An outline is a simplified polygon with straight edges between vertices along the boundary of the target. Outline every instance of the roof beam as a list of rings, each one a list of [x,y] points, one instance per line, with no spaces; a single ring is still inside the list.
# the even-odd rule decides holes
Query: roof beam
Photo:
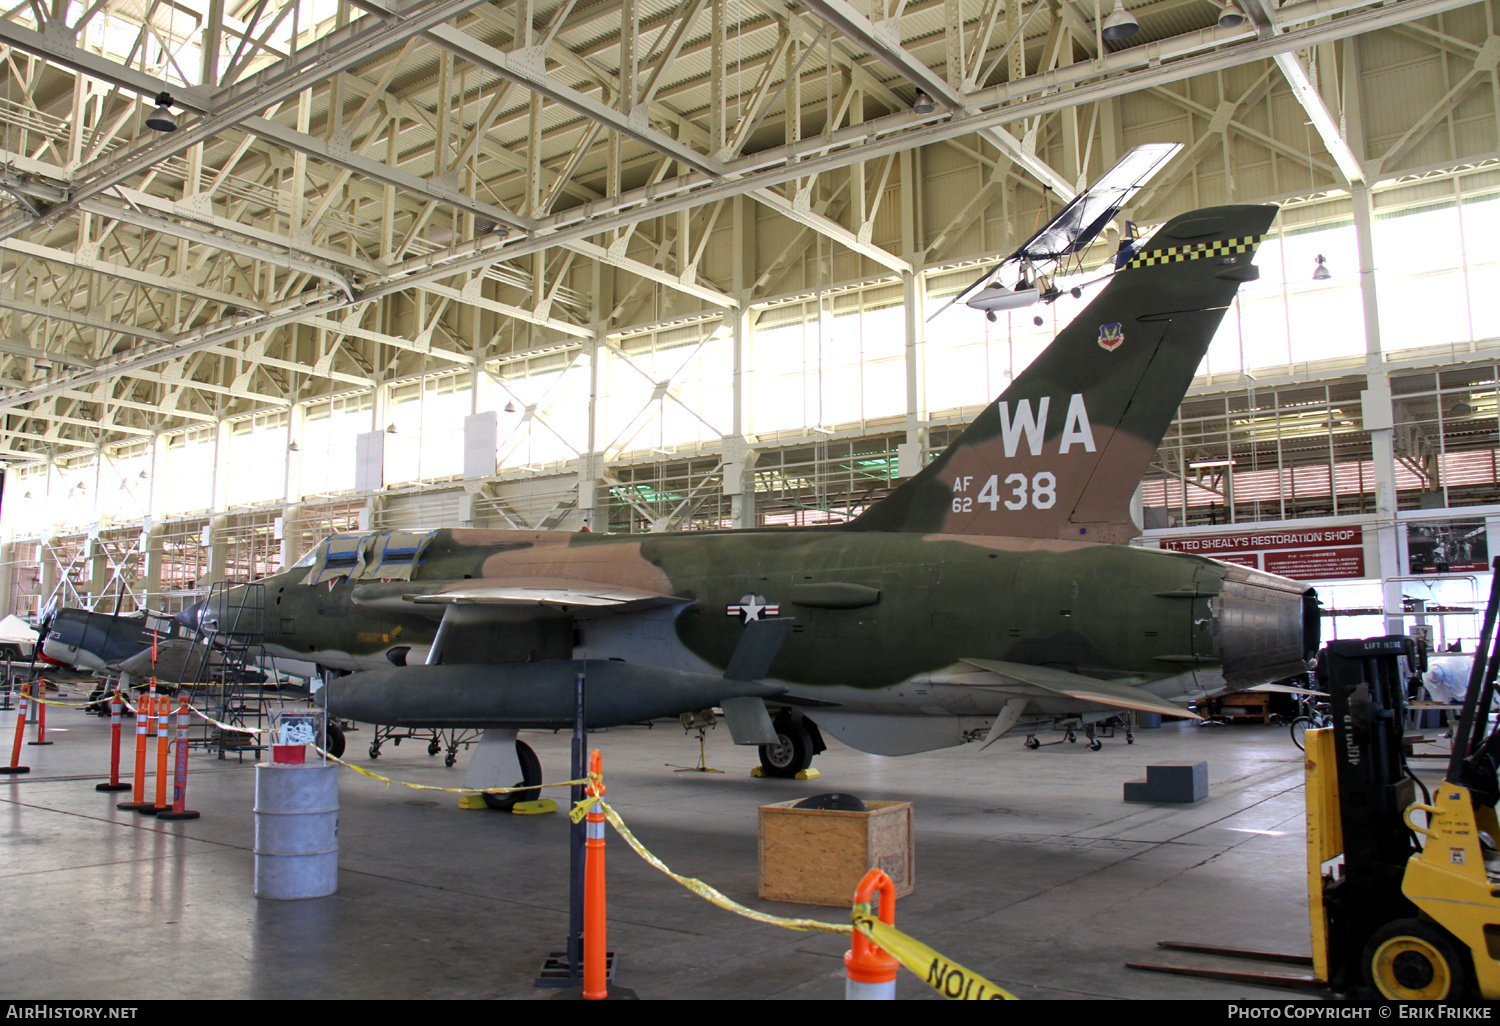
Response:
[[[1273,58],[1327,150],[1334,160],[1348,186],[1365,182],[1365,172],[1361,161],[1339,130],[1338,122],[1329,110],[1300,56],[1294,50],[1275,53]],[[1276,24],[1276,10],[1267,0],[1248,0],[1247,12],[1259,38],[1264,41],[1287,31]]]
[[[166,89],[179,106],[199,114],[173,132],[156,138],[122,156],[100,158],[95,169],[74,182],[68,200],[43,212],[41,219],[19,211],[0,221],[0,238],[11,236],[42,219],[78,206],[83,200],[149,171],[152,167],[325,80],[373,58],[389,48],[480,5],[488,0],[436,0],[386,12],[384,19],[361,18],[299,50],[292,67],[274,66],[207,97],[201,89],[166,83],[77,46],[63,25],[52,22],[44,33],[30,30],[11,20],[0,18],[0,40],[18,49],[148,97]]]
[[[878,28],[845,0],[803,0],[806,7],[902,75],[916,87],[955,111],[977,113],[963,94],[907,51],[899,42],[899,31],[889,31],[900,24],[898,19],[890,19]],[[1020,141],[1001,125],[980,128],[979,133],[998,147],[1000,151],[1034,176],[1066,202],[1077,194],[1074,183],[1068,182],[1052,168],[1022,145]]]

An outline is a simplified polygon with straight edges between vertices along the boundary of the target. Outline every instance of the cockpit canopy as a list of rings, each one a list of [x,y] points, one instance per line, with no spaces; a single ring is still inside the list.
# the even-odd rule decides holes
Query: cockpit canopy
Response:
[[[317,584],[343,577],[352,580],[410,580],[424,553],[436,535],[437,531],[423,532],[388,531],[380,532],[338,534],[325,539],[298,559],[288,570],[308,570],[304,583]]]

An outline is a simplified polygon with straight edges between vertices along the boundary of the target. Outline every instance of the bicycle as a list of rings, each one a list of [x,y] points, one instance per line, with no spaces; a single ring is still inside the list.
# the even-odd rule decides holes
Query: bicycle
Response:
[[[1292,741],[1299,750],[1305,750],[1304,736],[1307,730],[1327,728],[1332,725],[1331,705],[1325,702],[1315,701],[1315,696],[1299,696],[1299,714],[1291,721],[1289,730]]]

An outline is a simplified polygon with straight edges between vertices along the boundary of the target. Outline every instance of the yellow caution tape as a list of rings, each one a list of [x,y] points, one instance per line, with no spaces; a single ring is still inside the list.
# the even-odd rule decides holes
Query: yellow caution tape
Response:
[[[608,821],[637,854],[650,864],[693,893],[726,910],[756,921],[795,930],[850,935],[853,930],[852,924],[830,923],[813,919],[789,918],[776,916],[749,908],[734,901],[701,880],[682,876],[674,872],[639,842],[611,806],[600,798],[588,798],[578,804],[585,814],[595,803],[603,811]],[[577,822],[578,812],[576,806],[572,815]]]
[[[602,811],[607,820],[639,856],[682,886],[719,907],[752,920],[791,929],[850,935],[856,928],[941,994],[952,999],[977,1000],[1016,1000],[1015,996],[976,973],[946,958],[930,947],[872,916],[869,904],[855,905],[852,910],[852,923],[848,925],[803,918],[787,918],[757,911],[732,900],[703,881],[675,873],[653,854],[636,838],[613,808],[601,798],[590,796],[577,803],[570,812],[571,821],[577,823],[595,807]]]
[[[855,904],[852,914],[854,927],[880,948],[896,958],[908,969],[939,993],[950,999],[965,1000],[1018,1000],[1015,996],[976,973],[946,958],[933,949],[872,915],[870,904]]]
[[[310,746],[326,758],[359,774],[368,778],[384,782],[388,785],[395,784],[412,789],[462,794],[505,794],[522,792],[547,787],[578,786],[588,784],[588,779],[570,780],[511,787],[481,788],[456,788],[417,784],[393,779],[373,772],[357,765],[352,764],[332,755],[315,744]]]

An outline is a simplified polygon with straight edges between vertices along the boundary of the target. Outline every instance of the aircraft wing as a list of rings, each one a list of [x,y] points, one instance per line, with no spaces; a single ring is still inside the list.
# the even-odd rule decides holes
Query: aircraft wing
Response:
[[[1064,209],[1001,263],[992,266],[941,309],[939,314],[956,303],[966,300],[996,275],[1006,265],[1020,260],[1035,263],[1059,260],[1088,246],[1139,190],[1183,148],[1182,143],[1143,144],[1131,150],[1089,187],[1066,205]]]
[[[1033,261],[1056,260],[1080,250],[1089,244],[1119,212],[1135,193],[1184,147],[1181,143],[1140,145],[1128,153],[1108,171],[1074,199],[1050,222],[1018,249],[1017,254]]]
[[[1271,683],[1252,686],[1244,690],[1251,692],[1264,692],[1292,694],[1302,696],[1328,697],[1328,694],[1311,689],[1275,683]]]
[[[1031,686],[1041,691],[1107,706],[1168,715],[1201,718],[1179,706],[1134,686],[1096,679],[1049,667],[966,657],[963,662],[1006,678],[1018,684]]]
[[[440,618],[449,606],[538,607],[624,613],[686,601],[671,594],[618,585],[568,579],[526,577],[513,579],[474,579],[356,586],[351,597],[355,604],[372,611],[409,614],[416,613]]]

